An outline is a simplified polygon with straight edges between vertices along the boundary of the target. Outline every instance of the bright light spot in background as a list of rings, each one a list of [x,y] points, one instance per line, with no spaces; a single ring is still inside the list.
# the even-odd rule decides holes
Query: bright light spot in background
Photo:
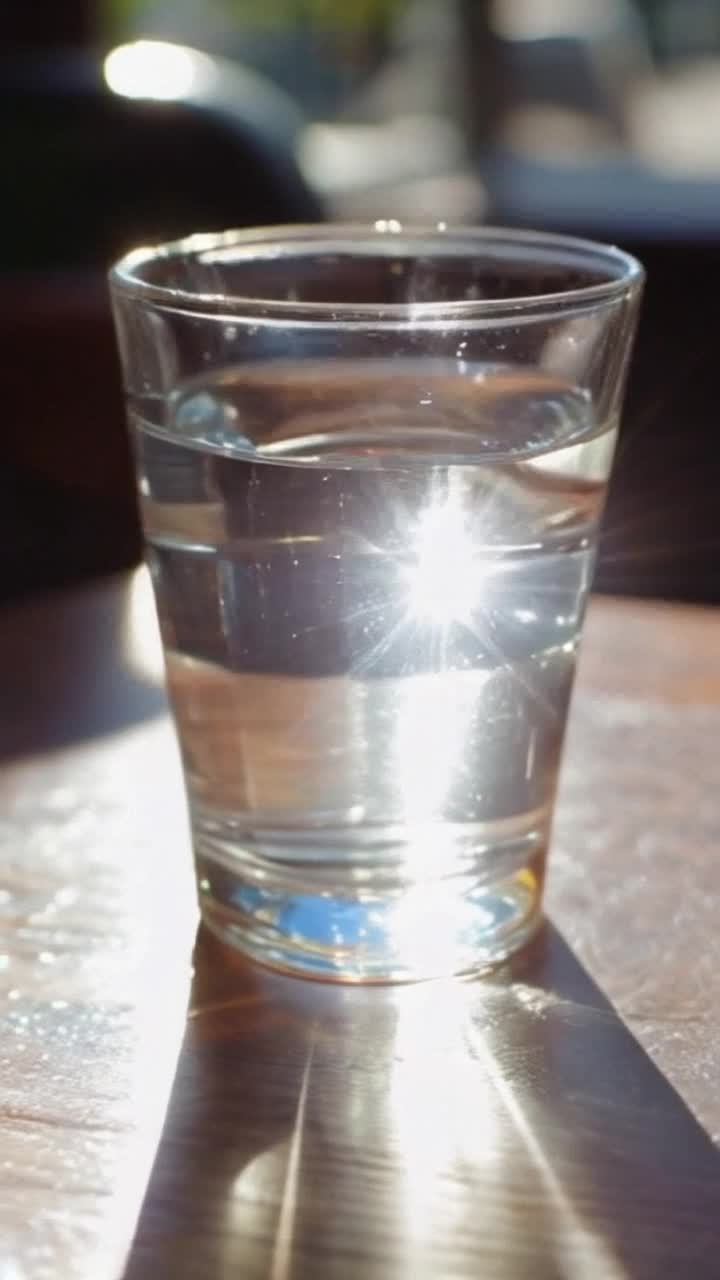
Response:
[[[177,45],[160,41],[141,40],[114,48],[104,60],[104,76],[107,85],[112,92],[125,97],[170,101],[183,98],[204,87],[216,75],[212,60],[206,55]]]
[[[601,32],[622,21],[623,8],[619,0],[494,0],[491,10],[491,24],[495,32],[505,39],[523,41]]]
[[[299,159],[301,168],[314,186],[332,194],[352,193],[356,196],[387,184],[394,190],[388,200],[396,216],[377,219],[374,224],[377,233],[402,234],[402,215],[397,213],[394,202],[397,184],[428,179],[429,174],[443,172],[443,181],[452,180],[463,170],[465,147],[463,135],[455,124],[442,116],[429,112],[395,117],[379,125],[311,123],[303,130],[299,140]],[[411,207],[407,209],[410,221],[418,218],[417,210]],[[379,197],[373,192],[376,210]]]
[[[450,502],[429,507],[422,515],[415,534],[416,562],[407,571],[411,613],[415,618],[441,624],[469,619],[477,592],[478,563],[462,509]]]

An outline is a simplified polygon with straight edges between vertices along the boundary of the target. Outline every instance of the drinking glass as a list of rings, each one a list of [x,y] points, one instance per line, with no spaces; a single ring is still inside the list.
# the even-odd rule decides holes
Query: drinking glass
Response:
[[[387,220],[368,227],[328,225],[229,232],[131,252],[111,272],[111,288],[137,471],[140,505],[188,794],[202,914],[210,929],[261,961],[301,974],[351,980],[399,980],[482,969],[505,958],[529,938],[538,925],[557,778],[578,647],[642,282],[640,264],[617,249],[565,237],[495,229],[407,228]]]

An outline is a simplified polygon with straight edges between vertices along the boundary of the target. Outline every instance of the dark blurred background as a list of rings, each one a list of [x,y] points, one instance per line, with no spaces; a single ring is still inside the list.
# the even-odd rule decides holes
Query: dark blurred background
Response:
[[[0,115],[4,190],[0,204],[0,333],[5,451],[0,481],[0,599],[5,600],[136,563],[141,552],[105,276],[108,262],[133,244],[201,229],[334,218],[480,221],[566,231],[620,243],[643,259],[649,278],[596,583],[601,590],[712,602],[720,600],[719,546],[720,454],[716,437],[716,299],[720,299],[720,0],[161,0],[5,0],[0,13]]]

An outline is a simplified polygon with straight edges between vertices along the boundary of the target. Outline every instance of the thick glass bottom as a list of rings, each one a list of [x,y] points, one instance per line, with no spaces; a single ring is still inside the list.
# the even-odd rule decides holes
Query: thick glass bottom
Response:
[[[540,923],[545,850],[537,851],[523,866],[510,868],[504,858],[502,879],[488,878],[492,855],[483,855],[482,864],[447,877],[400,882],[397,876],[375,874],[333,882],[328,866],[278,864],[222,842],[215,843],[205,835],[198,838],[196,849],[200,904],[205,923],[220,938],[262,963],[303,977],[352,982],[392,982],[482,972],[504,961],[532,937]]]

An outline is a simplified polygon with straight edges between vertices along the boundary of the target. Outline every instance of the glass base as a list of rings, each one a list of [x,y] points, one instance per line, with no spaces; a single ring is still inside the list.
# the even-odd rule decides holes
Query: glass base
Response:
[[[394,982],[482,972],[506,960],[534,935],[540,923],[545,851],[535,854],[530,863],[491,882],[477,871],[390,887],[344,886],[341,894],[327,889],[327,869],[280,867],[268,861],[259,876],[255,857],[251,875],[243,874],[243,857],[214,856],[205,839],[197,852],[200,905],[205,923],[219,938],[264,964],[299,976],[349,982]]]

